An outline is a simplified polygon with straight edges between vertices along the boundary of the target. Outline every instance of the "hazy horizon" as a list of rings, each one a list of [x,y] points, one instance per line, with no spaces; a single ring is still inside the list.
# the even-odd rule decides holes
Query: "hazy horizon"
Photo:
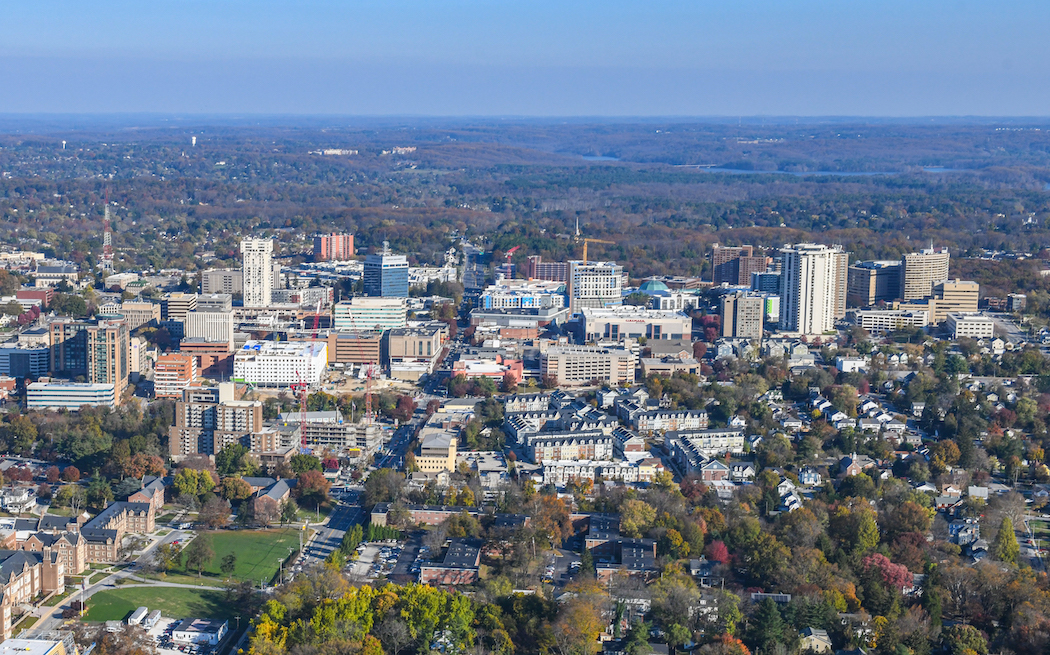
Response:
[[[897,0],[861,5],[812,0],[781,3],[768,0],[742,0],[726,6],[712,2],[535,2],[517,6],[488,0],[358,2],[246,0],[216,2],[163,0],[145,5],[120,0],[98,3],[55,0],[6,7],[0,25],[0,81],[9,92],[0,97],[0,114],[112,114],[415,117],[632,117],[718,118],[723,117],[1032,117],[1050,115],[1050,45],[1042,33],[1050,21],[1050,6],[1028,0],[998,7],[967,0],[936,0],[918,5]]]

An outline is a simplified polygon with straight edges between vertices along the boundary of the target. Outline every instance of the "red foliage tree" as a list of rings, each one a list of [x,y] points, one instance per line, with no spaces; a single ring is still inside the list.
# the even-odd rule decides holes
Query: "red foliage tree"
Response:
[[[57,483],[61,478],[61,474],[60,470],[57,466],[51,465],[46,471],[45,475],[48,483],[53,484]]]
[[[715,540],[710,543],[705,550],[705,554],[709,560],[718,562],[722,564],[728,563],[730,560],[730,555],[726,546],[722,540]]]
[[[79,481],[81,477],[81,472],[74,466],[67,466],[62,472],[62,479],[67,482],[71,483]]]
[[[863,568],[867,572],[873,568],[877,569],[883,581],[888,587],[899,590],[911,584],[913,578],[907,567],[903,565],[892,563],[888,558],[881,554],[874,553],[865,557],[862,561]]]

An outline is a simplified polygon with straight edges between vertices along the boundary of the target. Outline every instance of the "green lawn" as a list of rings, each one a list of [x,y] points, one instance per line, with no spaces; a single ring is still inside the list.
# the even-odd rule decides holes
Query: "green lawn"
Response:
[[[224,591],[205,589],[201,590],[165,587],[136,587],[124,589],[109,590],[97,593],[88,600],[88,609],[83,620],[91,622],[101,622],[111,620],[122,620],[140,606],[148,606],[150,610],[159,609],[165,617],[183,618],[190,617],[230,619],[235,612],[233,606],[225,600]]]
[[[237,558],[233,577],[239,580],[249,580],[257,583],[261,580],[270,581],[279,568],[279,561],[288,558],[289,548],[298,549],[299,537],[295,529],[286,528],[269,530],[244,530],[234,531],[224,530],[200,533],[210,539],[215,556],[203,572],[221,578],[220,566],[223,557],[232,552]]]
[[[1029,524],[1035,537],[1038,539],[1046,539],[1050,538],[1050,522],[1045,521],[1031,520]]]

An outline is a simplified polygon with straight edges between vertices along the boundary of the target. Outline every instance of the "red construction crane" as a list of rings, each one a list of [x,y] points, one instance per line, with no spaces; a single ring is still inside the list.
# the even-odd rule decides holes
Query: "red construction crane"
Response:
[[[510,262],[512,254],[524,246],[522,244],[517,246],[513,247],[506,252],[505,255],[507,262]]]
[[[305,454],[309,452],[305,432],[305,428],[307,412],[308,394],[308,386],[302,379],[299,371],[296,370],[297,382],[289,386],[294,395],[298,395],[300,399],[300,451]]]

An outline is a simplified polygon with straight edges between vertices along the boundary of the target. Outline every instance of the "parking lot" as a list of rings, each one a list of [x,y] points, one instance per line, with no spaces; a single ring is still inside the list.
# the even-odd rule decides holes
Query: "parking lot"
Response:
[[[153,637],[157,645],[157,652],[161,655],[212,655],[223,647],[225,640],[229,638],[234,627],[231,622],[230,631],[222,643],[216,646],[204,645],[186,645],[172,643],[171,634],[175,627],[179,625],[182,619],[170,619],[166,617],[162,617],[155,626],[148,631],[149,635]]]
[[[402,553],[404,543],[393,540],[387,540],[379,542],[366,542],[359,545],[357,549],[358,557],[357,561],[353,563],[352,570],[353,574],[361,578],[374,579],[391,574],[394,570]]]

